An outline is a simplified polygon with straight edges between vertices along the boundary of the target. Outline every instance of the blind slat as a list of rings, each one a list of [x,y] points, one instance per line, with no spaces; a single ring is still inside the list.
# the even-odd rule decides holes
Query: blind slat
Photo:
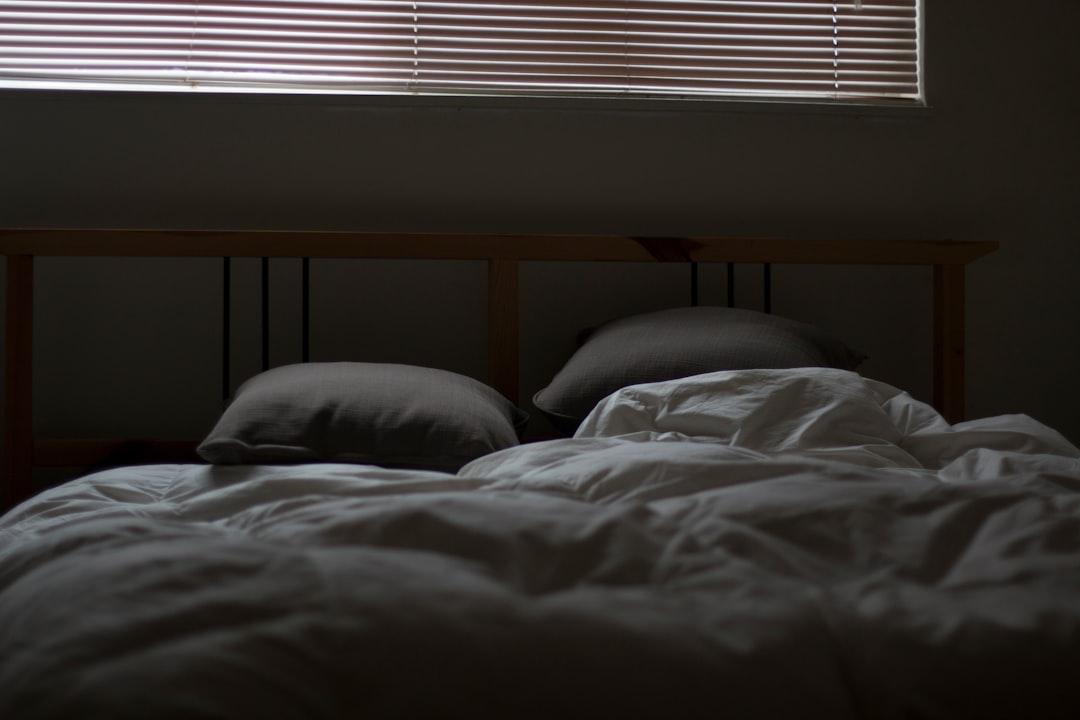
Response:
[[[797,0],[663,0],[590,2],[404,2],[395,0],[298,2],[242,0],[231,2],[78,2],[58,0],[15,2],[0,0],[0,83],[153,83],[183,87],[218,85],[241,88],[251,84],[268,89],[325,89],[335,92],[468,93],[580,93],[632,95],[680,94],[705,96],[760,95],[913,100],[920,98],[919,24],[920,0],[869,0],[860,4]]]

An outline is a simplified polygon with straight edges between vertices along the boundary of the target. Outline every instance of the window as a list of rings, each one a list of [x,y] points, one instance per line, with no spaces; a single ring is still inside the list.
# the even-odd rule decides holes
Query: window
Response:
[[[714,0],[525,1],[445,0],[430,2],[320,0],[308,2],[237,0],[226,2],[0,0],[0,87],[76,87],[391,94],[446,94],[716,98],[731,97],[914,102],[920,100],[919,0],[865,0],[861,2]]]

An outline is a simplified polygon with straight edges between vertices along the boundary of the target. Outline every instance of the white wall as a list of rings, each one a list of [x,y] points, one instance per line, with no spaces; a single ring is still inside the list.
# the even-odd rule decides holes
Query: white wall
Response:
[[[1080,3],[1052,0],[1027,13],[1001,0],[928,2],[926,44],[929,111],[863,113],[666,103],[644,110],[609,110],[597,105],[502,106],[480,102],[108,94],[0,93],[0,226],[205,227],[731,235],[786,235],[997,240],[1002,250],[968,267],[968,416],[1027,412],[1080,442],[1080,385],[1075,368],[1080,357],[1080,214],[1076,210],[1080,65],[1071,33],[1080,21]],[[37,423],[44,431],[198,436],[221,408],[217,365],[219,261],[45,260],[38,262]],[[331,310],[316,326],[315,359],[360,353],[359,359],[426,361],[433,352],[452,370],[484,373],[482,268],[472,263],[433,263],[419,269],[387,262],[374,268],[316,265],[316,307]],[[846,269],[777,268],[777,312],[815,321],[873,355],[863,371],[927,398],[930,384],[929,273],[919,269],[877,269],[865,275]],[[534,391],[562,360],[578,327],[622,313],[685,302],[685,276],[677,268],[539,265],[524,270],[526,393]],[[255,266],[238,264],[238,318],[253,310]],[[257,369],[255,336],[242,333],[236,343],[238,380]],[[277,308],[294,293],[294,266],[276,263]],[[703,299],[722,303],[722,271],[707,270]],[[298,350],[280,331],[276,336],[274,362],[293,361]],[[401,322],[425,322],[437,330],[400,330]],[[596,299],[599,282],[612,286],[612,297]],[[281,309],[282,326],[292,332],[295,316]]]

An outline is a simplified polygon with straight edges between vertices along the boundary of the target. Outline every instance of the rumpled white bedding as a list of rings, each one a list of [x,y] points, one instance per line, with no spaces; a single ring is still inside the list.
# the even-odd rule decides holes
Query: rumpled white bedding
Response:
[[[1080,711],[1080,451],[1054,431],[1022,415],[948,425],[929,407],[892,388],[841,370],[729,371],[625,389],[602,402],[572,439],[524,445],[475,460],[457,475],[332,464],[271,467],[146,466],[98,473],[42,493],[0,519],[0,718],[271,718],[444,717],[1019,718],[1076,717]]]

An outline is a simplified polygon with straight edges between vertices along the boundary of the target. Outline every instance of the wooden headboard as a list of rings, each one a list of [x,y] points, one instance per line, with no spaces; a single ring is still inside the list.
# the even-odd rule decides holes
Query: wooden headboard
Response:
[[[518,266],[524,261],[626,261],[630,262],[891,265],[933,266],[934,277],[933,320],[934,334],[933,404],[951,421],[962,418],[964,403],[964,284],[966,264],[997,249],[997,243],[920,240],[757,238],[428,234],[319,231],[261,231],[62,229],[0,229],[0,252],[7,257],[5,450],[2,498],[4,509],[31,495],[34,466],[63,465],[93,465],[114,450],[121,441],[37,438],[33,429],[33,290],[35,257],[54,256],[79,257],[363,258],[485,260],[488,266],[490,384],[516,402],[518,385]],[[163,459],[191,457],[194,442],[159,442],[155,448]]]

